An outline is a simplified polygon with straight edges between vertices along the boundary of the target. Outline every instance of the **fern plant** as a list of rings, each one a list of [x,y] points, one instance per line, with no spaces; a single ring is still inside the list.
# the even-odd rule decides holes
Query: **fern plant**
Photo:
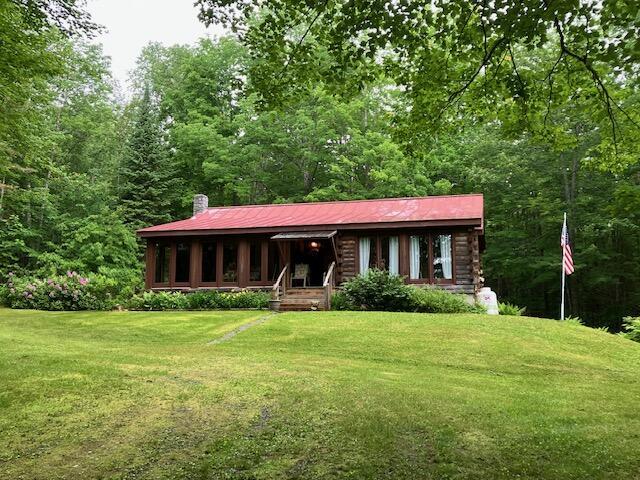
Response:
[[[524,314],[526,307],[519,307],[516,305],[505,302],[506,303],[499,302],[498,305],[499,314],[501,315],[520,316]]]

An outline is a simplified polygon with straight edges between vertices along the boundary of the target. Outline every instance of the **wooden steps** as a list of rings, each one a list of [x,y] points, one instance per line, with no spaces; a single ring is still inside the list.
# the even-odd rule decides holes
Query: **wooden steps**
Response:
[[[324,297],[324,288],[320,287],[308,287],[304,288],[291,288],[286,290],[286,294],[281,298],[280,311],[302,311],[327,310],[326,303]]]

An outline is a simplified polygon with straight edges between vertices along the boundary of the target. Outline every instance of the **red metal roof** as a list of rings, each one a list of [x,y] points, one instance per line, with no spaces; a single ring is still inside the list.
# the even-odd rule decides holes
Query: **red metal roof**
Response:
[[[353,228],[363,224],[384,224],[401,222],[416,223],[422,222],[443,223],[449,222],[479,227],[483,227],[483,196],[479,194],[366,200],[240,206],[212,207],[188,219],[173,222],[141,229],[137,232],[144,237],[165,232],[227,231],[257,228],[263,229],[292,228],[324,227],[331,226],[338,228],[348,226]]]

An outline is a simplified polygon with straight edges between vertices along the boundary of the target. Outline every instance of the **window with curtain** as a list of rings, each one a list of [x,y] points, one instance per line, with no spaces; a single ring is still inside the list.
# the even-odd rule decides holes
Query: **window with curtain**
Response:
[[[169,283],[169,270],[171,250],[170,245],[159,242],[155,243],[155,268],[154,283]]]
[[[399,243],[397,235],[388,237],[379,237],[380,253],[380,258],[378,264],[378,268],[388,271],[393,274],[399,274]]]
[[[399,275],[399,240],[397,236],[388,237],[388,261],[387,263],[389,272],[392,274]]]
[[[410,274],[410,279],[416,280],[429,278],[429,237],[422,235],[410,235],[409,250]]]
[[[433,269],[434,279],[439,279],[450,280],[453,278],[452,263],[452,234],[433,235]]]
[[[190,244],[183,242],[181,242],[176,245],[175,283],[185,283],[189,282],[190,276]]]
[[[370,267],[371,239],[370,237],[361,237],[359,240],[359,274],[366,274]]]
[[[202,243],[202,256],[201,260],[202,268],[202,281],[208,283],[212,283],[216,282],[216,267],[217,247],[217,243],[214,241],[206,241]]]
[[[379,268],[378,264],[379,260],[377,240],[375,237],[371,237],[370,240],[369,264],[369,269],[374,268]]]

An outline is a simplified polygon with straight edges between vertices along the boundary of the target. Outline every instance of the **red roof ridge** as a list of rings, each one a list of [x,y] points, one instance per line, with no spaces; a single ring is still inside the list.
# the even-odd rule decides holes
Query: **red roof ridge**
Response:
[[[430,195],[422,196],[394,197],[388,197],[368,199],[338,200],[299,202],[275,203],[256,204],[236,205],[208,206],[206,210],[219,209],[242,208],[259,207],[263,207],[267,206],[272,207],[278,206],[307,205],[312,204],[316,205],[323,204],[336,204],[353,203],[374,202],[398,200],[427,199],[458,197],[467,197],[476,196],[483,197],[483,193],[469,193],[465,194]]]

